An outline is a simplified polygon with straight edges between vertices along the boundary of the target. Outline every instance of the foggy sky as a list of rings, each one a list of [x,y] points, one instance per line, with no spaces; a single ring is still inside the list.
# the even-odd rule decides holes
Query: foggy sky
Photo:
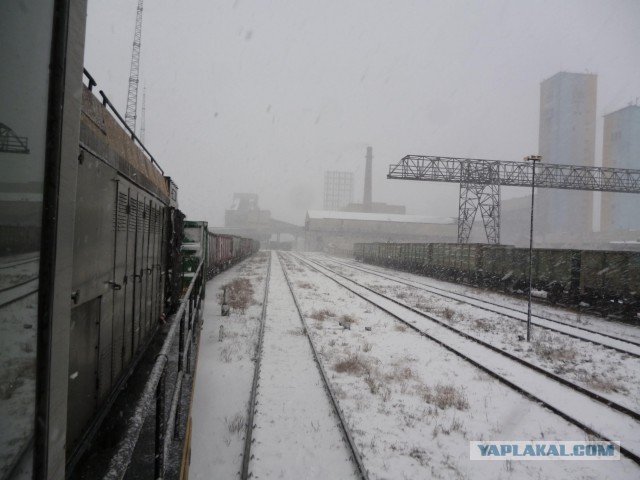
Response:
[[[373,200],[406,205],[410,214],[458,216],[458,185],[386,180],[387,167],[408,153],[511,160],[537,153],[540,82],[560,71],[598,74],[596,164],[602,156],[602,116],[625,106],[640,96],[640,2],[633,0],[501,0],[467,1],[385,0],[196,0],[188,2],[158,0],[145,2],[142,32],[139,110],[142,104],[142,85],[146,86],[146,145],[166,171],[178,183],[180,207],[190,217],[221,225],[234,192],[258,192],[261,208],[270,209],[273,217],[302,225],[306,209],[321,209],[324,170],[355,171],[355,198],[361,202],[366,145],[374,147]],[[85,65],[120,112],[125,110],[136,6],[135,0],[89,1]],[[527,194],[519,189],[503,190],[505,197]]]

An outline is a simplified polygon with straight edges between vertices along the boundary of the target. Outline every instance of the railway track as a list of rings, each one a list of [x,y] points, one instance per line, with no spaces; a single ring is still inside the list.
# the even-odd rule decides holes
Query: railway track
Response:
[[[32,256],[34,257],[30,257],[23,259],[19,259],[5,263],[0,263],[0,270],[2,270],[19,266],[31,263],[38,261],[40,257],[38,256]]]
[[[34,277],[16,284],[6,287],[0,290],[0,308],[2,308],[38,292],[38,277]]]
[[[241,477],[243,480],[249,478],[249,464],[251,456],[251,446],[253,439],[254,416],[256,409],[258,383],[260,376],[260,372],[264,334],[268,301],[268,296],[271,273],[271,257],[269,259],[266,276],[261,315],[258,342],[256,349],[254,373],[252,383],[249,405],[247,425],[243,455]]]
[[[328,257],[326,261],[383,278],[436,295],[470,305],[476,308],[503,316],[523,323],[527,321],[526,317],[527,313],[518,309],[463,294],[451,292],[435,286],[416,281],[411,281],[394,275],[339,261]],[[538,315],[532,315],[532,324],[541,328],[607,348],[635,357],[640,359],[640,343],[613,335],[597,331]]]
[[[620,453],[640,465],[640,439],[636,434],[640,426],[640,414],[559,377],[547,371],[511,355],[455,329],[433,317],[375,291],[314,261],[295,255],[291,256],[340,285],[354,294],[384,311],[416,332],[460,357],[516,391],[537,402],[590,435],[609,441],[621,441]],[[608,411],[603,419],[603,409]]]
[[[281,258],[277,257],[280,268],[271,269],[272,255],[267,275],[253,382],[250,397],[250,407],[241,474],[242,479],[263,475],[267,477],[275,475],[284,467],[289,475],[303,477],[321,475],[326,467],[331,466],[331,473],[342,472],[338,477],[368,479],[367,474],[352,436],[346,423],[308,330],[286,270]],[[302,465],[287,465],[287,458],[281,458],[283,454],[299,457],[312,451],[317,463],[306,462]],[[347,448],[335,448],[343,439]],[[270,295],[278,300],[269,304]],[[315,394],[319,388],[325,393]]]

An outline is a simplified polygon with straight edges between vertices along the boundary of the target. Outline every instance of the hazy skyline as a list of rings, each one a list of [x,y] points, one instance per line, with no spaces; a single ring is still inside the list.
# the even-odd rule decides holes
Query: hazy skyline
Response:
[[[180,207],[189,217],[221,224],[234,192],[259,193],[261,206],[277,218],[302,225],[306,210],[322,208],[324,170],[355,171],[355,200],[361,200],[366,145],[372,145],[374,155],[373,200],[406,205],[408,214],[457,216],[458,186],[386,180],[387,168],[407,153],[512,160],[537,152],[540,82],[560,71],[597,73],[598,77],[596,164],[602,157],[602,116],[636,101],[640,94],[640,49],[640,2],[632,1],[364,1],[196,1],[186,5],[164,0],[145,3],[142,36],[139,108],[146,87],[146,145],[179,187]],[[104,3],[89,0],[85,65],[120,111],[124,111],[137,2],[120,0]],[[528,192],[505,189],[505,197],[524,194]]]

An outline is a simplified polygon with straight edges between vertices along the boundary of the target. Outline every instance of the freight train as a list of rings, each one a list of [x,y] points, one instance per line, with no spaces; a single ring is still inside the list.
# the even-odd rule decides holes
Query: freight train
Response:
[[[532,253],[532,287],[538,295],[553,303],[596,310],[613,316],[618,315],[637,322],[640,308],[640,252],[557,249],[534,249]],[[529,266],[529,249],[502,245],[430,243],[419,244],[411,243],[356,243],[354,247],[354,255],[357,260],[462,283],[496,289],[517,294],[528,292]]]
[[[189,222],[178,208],[178,189],[128,127],[102,91],[94,95],[96,83],[85,69],[85,82],[78,82],[77,98],[78,135],[64,146],[72,152],[72,161],[60,161],[58,170],[46,173],[59,190],[54,204],[44,204],[45,214],[59,222],[53,229],[43,222],[41,250],[19,258],[11,243],[3,244],[3,271],[28,268],[35,273],[35,289],[0,305],[2,335],[17,346],[2,353],[3,364],[15,366],[3,373],[2,423],[7,426],[0,441],[0,478],[76,478],[121,477],[128,468],[134,449],[143,466],[136,467],[158,479],[186,476],[190,430],[191,369],[196,357],[199,321],[205,280],[260,249],[258,241],[208,232],[206,222]],[[155,403],[155,415],[142,422]],[[122,449],[129,450],[122,462]],[[138,470],[127,475],[138,478]],[[71,188],[60,188],[65,181]]]
[[[184,235],[182,244],[183,266],[183,287],[188,285],[202,259],[206,259],[206,269],[205,276],[207,280],[236,263],[257,252],[260,247],[260,242],[256,240],[232,235],[210,232],[206,221],[186,221],[184,225]]]
[[[176,311],[200,264],[205,280],[259,250],[259,242],[235,236],[208,233],[206,222],[186,221],[177,204],[177,187],[143,151],[107,110],[104,93],[102,102],[85,86],[83,95],[80,141],[81,159],[78,174],[76,229],[74,248],[70,352],[67,436],[67,460],[81,455],[113,400],[119,393],[163,320]]]

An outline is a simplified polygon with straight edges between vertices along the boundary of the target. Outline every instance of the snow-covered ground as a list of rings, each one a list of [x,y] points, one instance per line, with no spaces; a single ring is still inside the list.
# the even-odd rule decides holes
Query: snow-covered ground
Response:
[[[488,290],[454,283],[410,273],[358,262],[352,259],[347,259],[340,257],[332,257],[322,254],[311,254],[310,258],[319,259],[325,258],[334,262],[346,263],[361,268],[378,272],[393,277],[399,277],[406,281],[429,286],[445,290],[451,293],[457,293],[473,297],[483,301],[488,301],[524,312],[527,312],[527,302],[525,298],[511,296]],[[583,312],[575,312],[564,309],[542,304],[534,303],[532,310],[534,320],[537,315],[598,332],[602,331],[615,336],[640,343],[640,328],[635,326]]]
[[[247,410],[254,370],[254,358],[257,341],[267,269],[268,253],[261,252],[241,264],[217,276],[207,284],[202,327],[197,365],[193,406],[193,424],[190,478],[208,480],[213,478],[228,479],[238,478],[242,461],[243,441]],[[221,316],[220,296],[223,286],[238,278],[247,278],[254,289],[253,301],[244,312],[232,309],[230,316]]]
[[[34,426],[37,316],[37,293],[34,293],[0,308],[0,478],[3,478],[16,456],[30,439]],[[38,263],[34,261],[23,263],[35,257],[31,254],[2,259],[0,263],[0,288],[3,289],[37,276]],[[11,288],[0,295],[0,304],[18,296]],[[29,285],[28,291],[33,291],[37,286],[37,279],[35,285]]]
[[[388,479],[419,478],[640,478],[640,468],[628,459],[612,462],[526,462],[477,462],[469,460],[469,440],[587,440],[588,434],[494,379],[456,355],[421,336],[392,317],[292,257],[287,255],[287,270],[309,327],[308,331],[319,353],[370,478]],[[253,371],[252,353],[255,349],[260,311],[265,264],[255,264],[255,257],[242,267],[230,270],[208,284],[204,326],[201,340],[193,414],[194,424],[191,478],[236,478],[242,459],[243,417],[246,413]],[[290,296],[277,292],[277,280],[269,294],[268,311],[279,313],[267,317],[265,339],[278,354],[278,363],[265,360],[260,383],[260,402],[256,419],[257,456],[280,468],[269,470],[252,469],[254,476],[261,478],[300,478],[300,473],[287,468],[291,460],[306,452],[291,446],[283,457],[272,456],[268,450],[275,447],[279,435],[298,412],[287,411],[288,400],[299,396],[314,396],[308,402],[319,405],[326,394],[312,383],[317,370],[308,369],[308,378],[297,380],[292,377],[286,388],[277,388],[276,379],[281,379],[291,367],[309,356],[288,342],[305,339],[294,327]],[[221,317],[216,294],[221,285],[242,274],[253,280],[256,304],[229,317]],[[324,478],[345,478],[336,465],[327,457]],[[302,478],[321,478],[309,469]],[[264,427],[266,411],[274,423]],[[278,263],[274,261],[272,274],[276,279]],[[224,339],[219,340],[220,325],[224,325]],[[309,418],[298,426],[309,429]],[[609,413],[605,406],[598,411],[606,417]]]
[[[313,358],[312,351],[278,260],[272,257],[272,268],[257,400],[258,404],[254,420],[253,440],[249,470],[254,478],[337,478],[342,479],[357,478],[348,448],[344,441],[318,369]]]
[[[378,292],[391,297],[419,310],[429,314],[461,331],[531,363],[635,411],[640,413],[640,358],[632,356],[555,332],[541,329],[535,330],[532,343],[521,341],[526,332],[524,324],[499,314],[476,309],[471,305],[447,298],[359,270],[328,262],[331,268]]]

